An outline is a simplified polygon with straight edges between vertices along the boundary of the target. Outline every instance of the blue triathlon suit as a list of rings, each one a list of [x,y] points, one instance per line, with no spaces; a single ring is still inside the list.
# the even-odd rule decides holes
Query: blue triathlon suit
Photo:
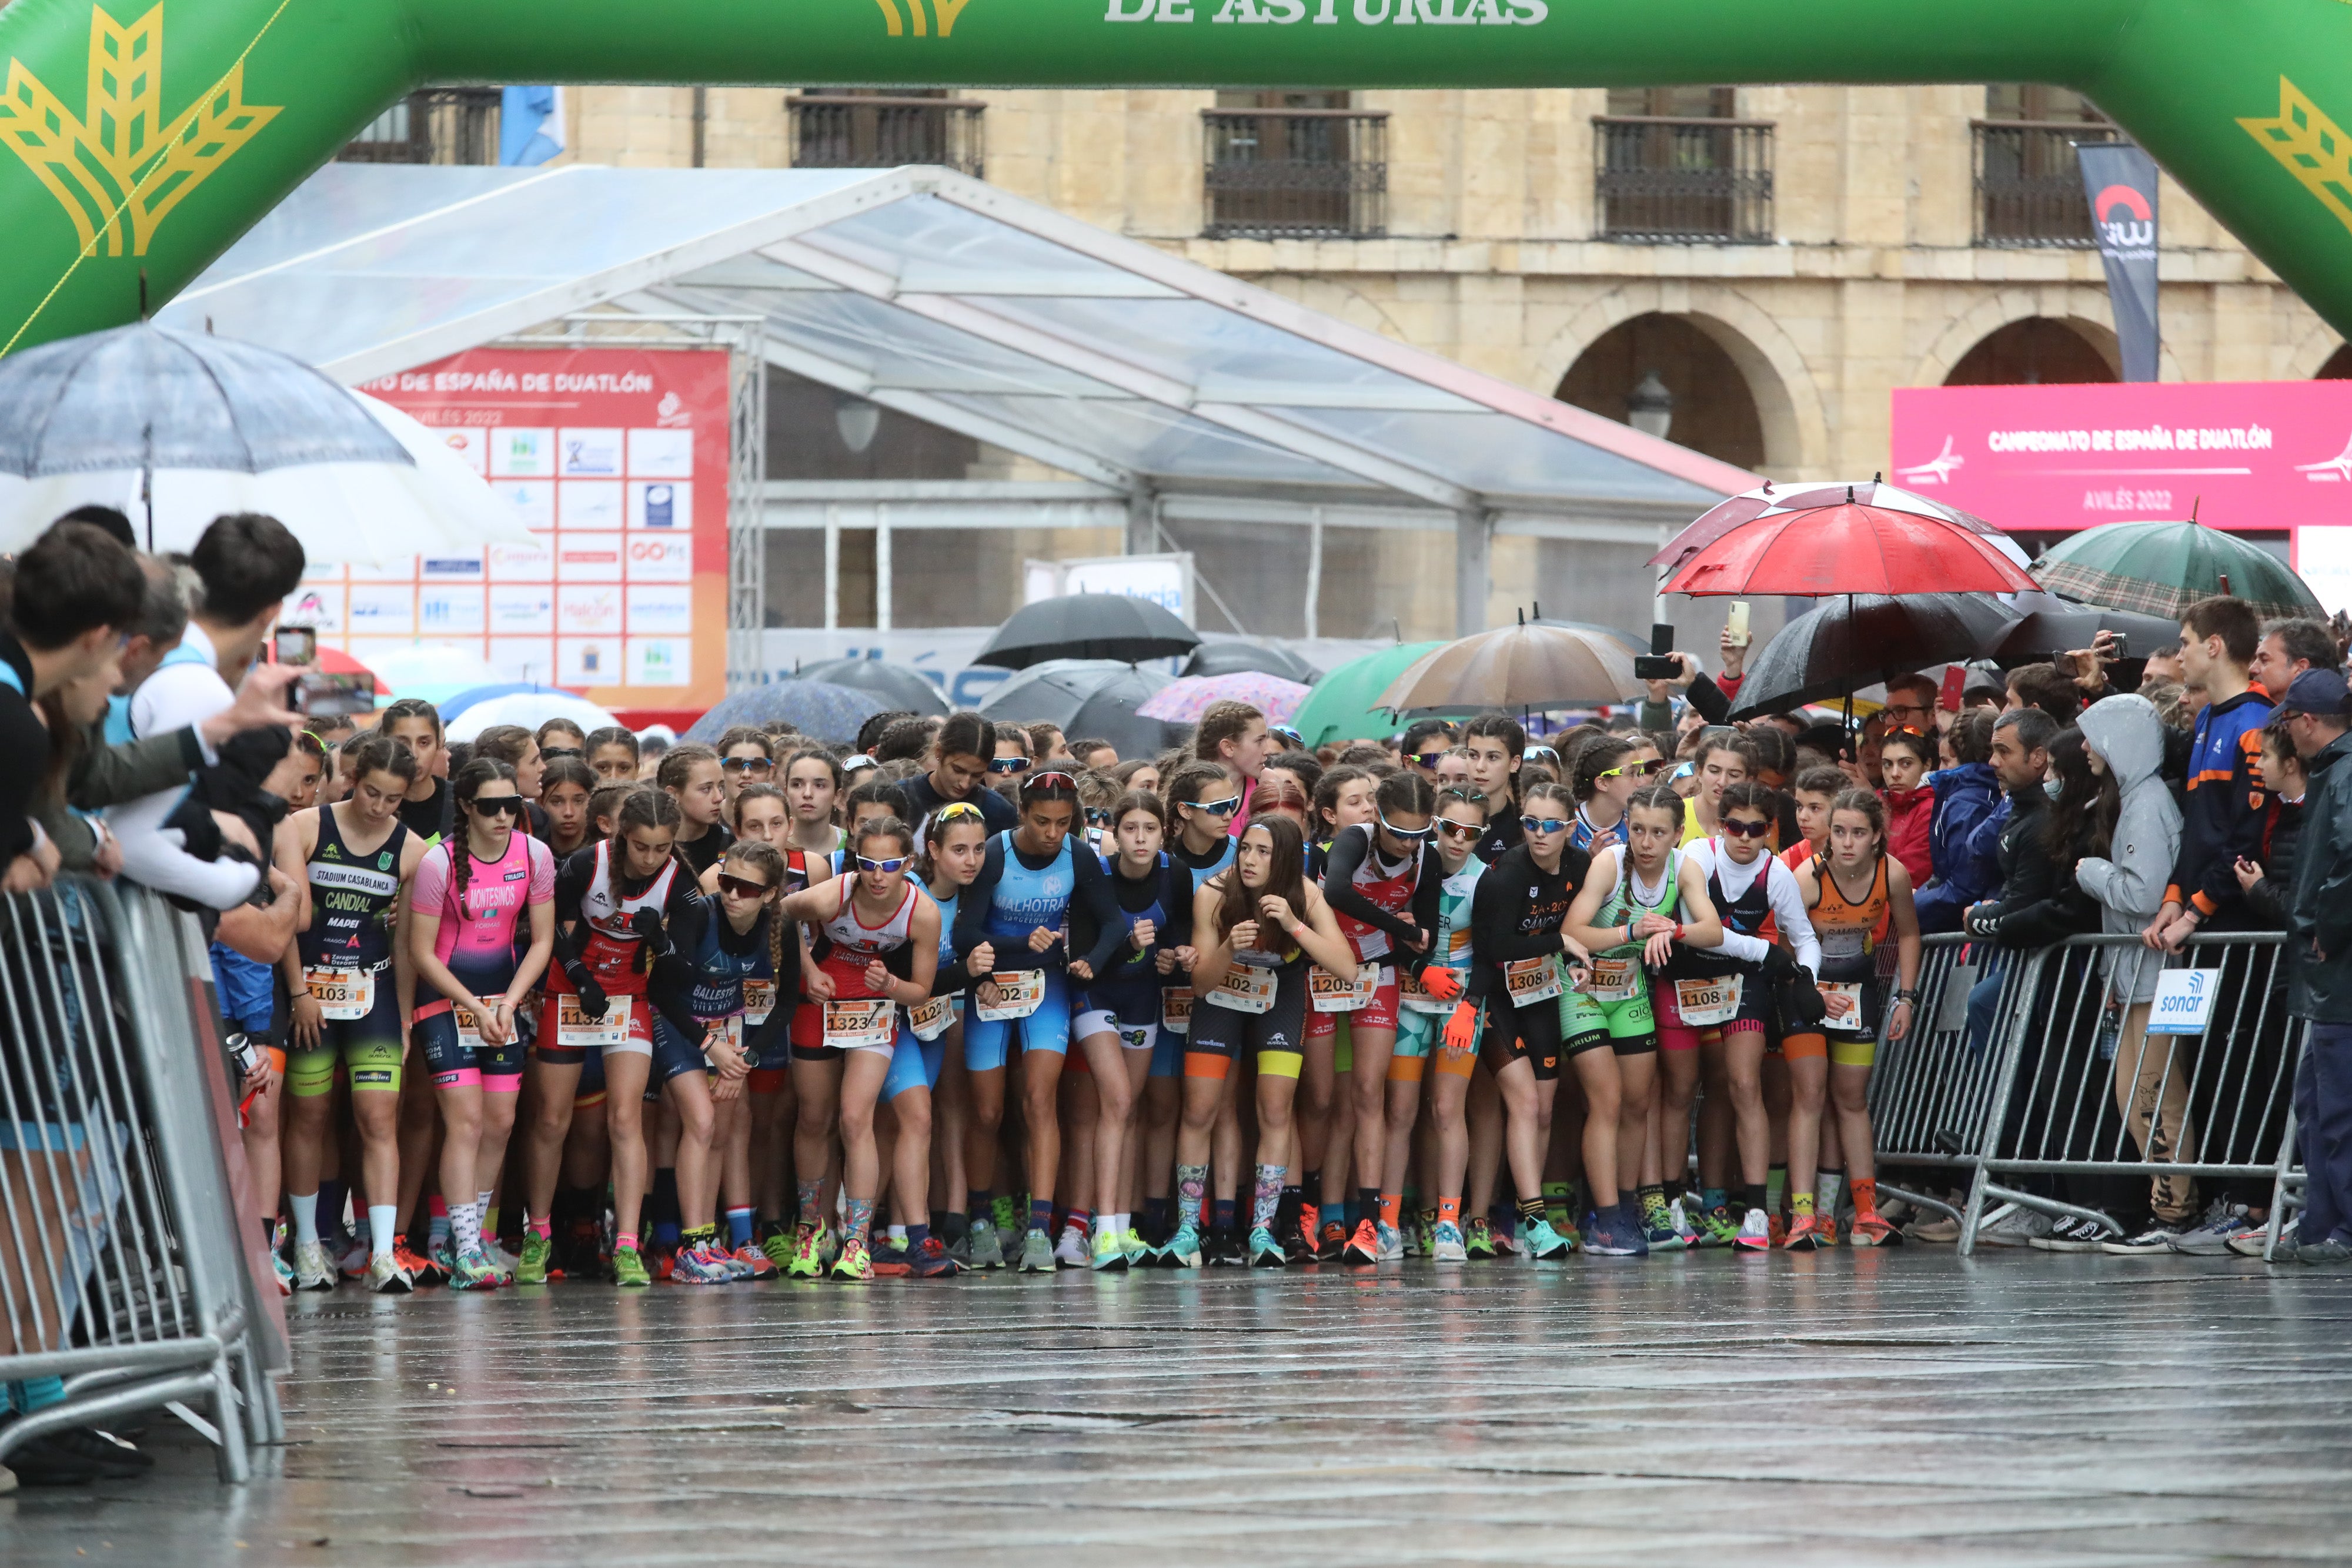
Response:
[[[782,1020],[790,1015],[778,998],[771,945],[772,910],[763,910],[749,932],[738,935],[728,921],[722,904],[715,899],[708,902],[700,929],[682,954],[693,970],[688,1000],[694,1019],[706,1025],[741,1017],[740,1046],[753,1069],[784,1065],[789,1061],[789,1041]],[[653,1022],[657,1044],[667,1047],[664,1066],[685,1061],[688,1068],[707,1065],[700,1039],[688,1043],[667,1017],[656,1009]],[[755,1020],[747,1014],[747,984],[765,982],[769,1008]],[[658,1075],[660,1082],[676,1074],[666,1071]]]
[[[928,1042],[916,1037],[909,1023],[911,1009],[901,1008],[891,1064],[880,1095],[887,1102],[915,1087],[936,1090],[942,1068],[946,1039],[945,1029]],[[935,900],[940,914],[939,976],[949,976],[953,967],[952,929],[961,894],[943,901]],[[950,991],[952,1007],[961,1013],[964,999]],[[934,983],[934,997],[942,994],[940,984]]]
[[[1076,888],[1076,836],[1066,837],[1057,854],[1042,870],[1028,867],[1014,846],[1013,831],[996,836],[1003,867],[984,915],[985,939],[992,946],[1000,972],[1043,969],[1044,993],[1037,1009],[1021,1019],[984,1019],[973,1009],[965,1028],[966,1062],[970,1071],[992,1071],[1007,1064],[1013,1029],[1017,1026],[1023,1049],[1066,1055],[1070,1031],[1070,1002],[1064,968],[1067,961],[1066,941],[1058,941],[1040,954],[1030,949],[1031,932],[1038,927],[1059,928],[1065,925]]]

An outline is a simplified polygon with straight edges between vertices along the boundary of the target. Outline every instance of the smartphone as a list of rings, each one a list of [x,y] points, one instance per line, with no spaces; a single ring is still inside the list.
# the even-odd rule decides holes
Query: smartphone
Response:
[[[317,635],[315,627],[280,625],[275,632],[275,657],[278,664],[295,666],[309,666],[317,663]]]
[[[1635,677],[1643,681],[1678,679],[1683,672],[1680,662],[1670,655],[1636,655],[1633,662]]]
[[[1651,644],[1650,651],[1653,655],[1669,654],[1675,651],[1675,627],[1670,623],[1654,622],[1651,629]]]
[[[1726,636],[1733,645],[1747,647],[1751,642],[1749,601],[1735,600],[1730,602],[1726,622]]]
[[[375,705],[375,683],[373,675],[366,673],[331,673],[310,671],[299,675],[294,685],[291,706],[305,716],[347,716],[373,712]]]
[[[2128,633],[2124,632],[2115,632],[2110,634],[2110,647],[2114,657],[2118,660],[2125,660],[2130,658]]]

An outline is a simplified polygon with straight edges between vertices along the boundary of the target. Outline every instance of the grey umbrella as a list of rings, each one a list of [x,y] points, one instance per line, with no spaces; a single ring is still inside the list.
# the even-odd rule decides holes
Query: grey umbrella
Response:
[[[414,460],[401,443],[342,387],[319,371],[284,354],[236,340],[184,332],[143,322],[23,350],[0,363],[0,474],[32,482],[119,471],[142,476],[150,545],[153,529],[152,478],[159,470],[220,470],[247,474],[321,464],[362,463],[414,467]]]
[[[730,694],[696,721],[681,739],[712,744],[730,727],[782,720],[794,724],[803,733],[830,743],[851,744],[864,721],[889,706],[872,694],[823,682],[793,679],[746,688]]]
[[[972,663],[1016,670],[1053,659],[1137,661],[1186,655],[1202,641],[1180,617],[1151,601],[1118,594],[1084,593],[1040,601],[1022,607],[1002,625]]]
[[[794,673],[797,679],[822,681],[867,693],[882,701],[882,712],[898,708],[925,717],[944,716],[950,711],[939,685],[913,666],[884,660],[846,657],[804,664]]]
[[[996,687],[981,705],[981,711],[993,719],[1057,725],[1068,737],[1098,737],[1110,742],[1124,758],[1150,757],[1175,743],[1185,728],[1139,716],[1135,710],[1171,681],[1169,677],[1119,661],[1054,660],[1030,666]]]
[[[1312,686],[1322,672],[1294,653],[1281,647],[1242,640],[1203,641],[1180,672],[1186,676],[1207,676],[1259,672]]]
[[[2075,602],[2047,592],[2016,594],[2010,599],[2011,610],[2023,618],[1984,653],[2004,668],[2047,660],[2054,653],[2090,648],[2098,632],[2112,632],[2126,641],[2125,661],[2142,664],[2150,654],[2179,644],[2179,623],[2161,616]]]

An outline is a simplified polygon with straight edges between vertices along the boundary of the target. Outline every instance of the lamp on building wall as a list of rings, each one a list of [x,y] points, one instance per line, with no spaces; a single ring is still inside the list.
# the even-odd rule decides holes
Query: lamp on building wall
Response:
[[[1674,396],[1654,369],[1646,371],[1627,400],[1628,423],[1644,434],[1662,439],[1665,438],[1672,424]]]
[[[862,454],[870,445],[877,432],[880,411],[878,405],[859,397],[842,395],[835,400],[835,408],[837,433],[851,452]]]

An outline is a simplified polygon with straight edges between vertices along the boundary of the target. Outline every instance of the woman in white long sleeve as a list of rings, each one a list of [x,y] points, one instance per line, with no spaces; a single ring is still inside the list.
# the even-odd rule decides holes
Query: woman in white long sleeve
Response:
[[[1793,872],[1768,850],[1778,802],[1772,790],[1757,782],[1727,784],[1717,807],[1718,834],[1687,846],[1687,852],[1707,877],[1708,894],[1723,922],[1722,940],[1714,949],[1677,951],[1657,1003],[1664,1080],[1659,1125],[1664,1167],[1679,1176],[1683,1166],[1698,1053],[1720,1051],[1733,1113],[1742,1188],[1738,1218],[1723,1204],[1691,1218],[1701,1244],[1763,1252],[1770,1246],[1765,1192],[1769,1158],[1769,1124],[1761,1094],[1760,1073],[1773,1000],[1767,967],[1776,952],[1775,935],[1795,952],[1795,962],[1811,975],[1819,972],[1820,950]]]

